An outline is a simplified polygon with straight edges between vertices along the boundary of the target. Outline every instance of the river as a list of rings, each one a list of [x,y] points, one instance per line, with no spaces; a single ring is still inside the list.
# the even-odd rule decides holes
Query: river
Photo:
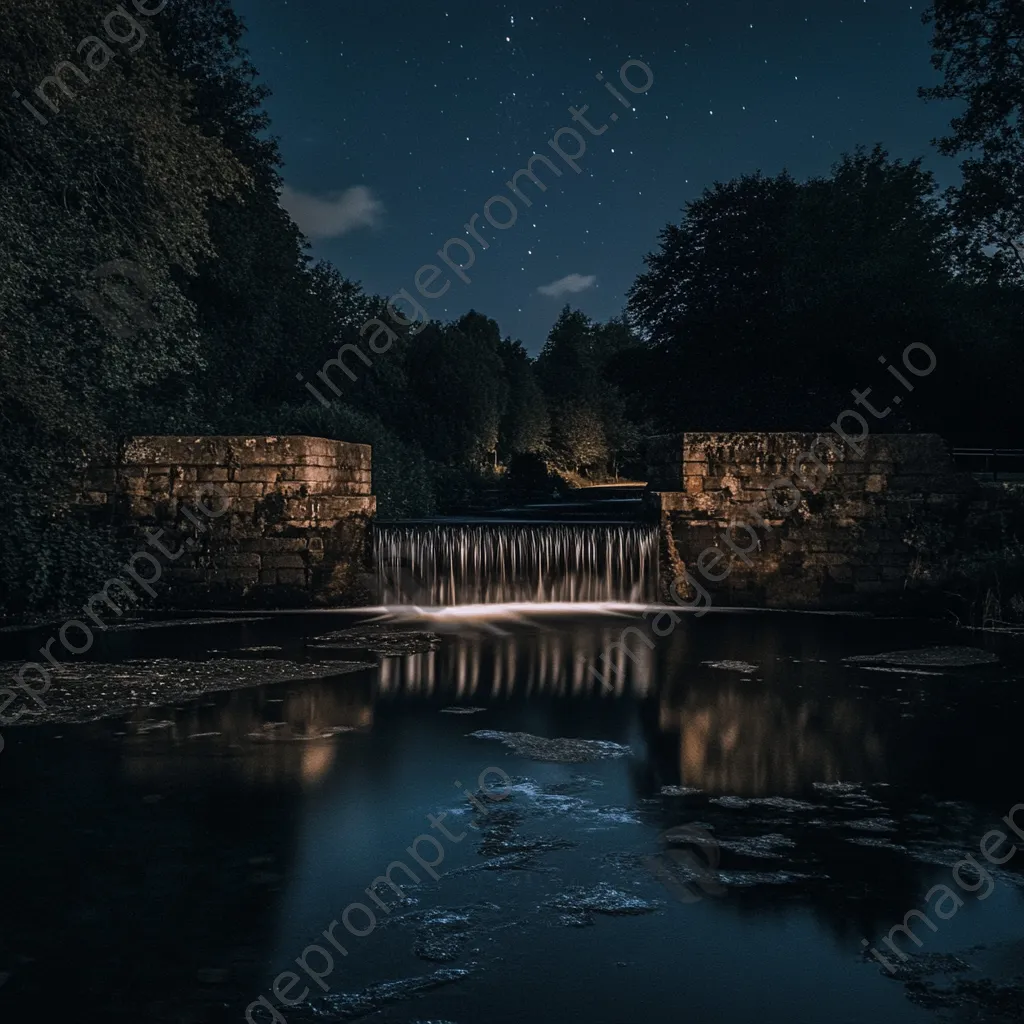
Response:
[[[87,657],[97,672],[222,658],[316,667],[321,677],[220,691],[166,707],[159,703],[98,721],[7,729],[0,764],[3,900],[0,904],[0,1009],[5,1019],[163,1022],[368,1020],[459,1024],[701,1022],[934,1022],[940,1010],[993,1021],[1018,1020],[1024,924],[1024,853],[996,867],[979,856],[980,838],[1024,799],[1022,661],[1014,642],[955,633],[947,625],[852,616],[711,611],[653,631],[650,615],[560,613],[539,605],[532,610],[394,618],[343,612],[281,614],[110,632]],[[888,665],[849,658],[948,644],[989,647],[1001,660],[967,667]],[[376,654],[337,633],[365,624],[436,633],[413,653]],[[914,956],[900,961],[882,939],[940,883],[962,903],[896,942]],[[29,637],[6,635],[4,657],[26,657]],[[402,898],[385,886],[365,892],[391,866]],[[895,974],[865,952],[864,939],[898,968]],[[953,868],[968,853],[983,867],[974,870]]]

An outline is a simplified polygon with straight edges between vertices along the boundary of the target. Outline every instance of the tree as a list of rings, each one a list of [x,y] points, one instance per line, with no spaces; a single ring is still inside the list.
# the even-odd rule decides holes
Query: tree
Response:
[[[653,350],[646,367],[653,385],[652,406],[664,429],[822,429],[850,402],[849,392],[886,347],[899,352],[912,340],[941,345],[952,341],[950,309],[956,290],[956,270],[974,256],[967,241],[954,232],[932,177],[917,159],[904,164],[878,147],[843,156],[829,177],[797,182],[786,172],[771,178],[759,173],[715,185],[686,206],[682,222],[662,230],[659,249],[646,258],[647,268],[629,293],[630,322]]]
[[[85,579],[89,566],[109,572],[107,537],[88,528],[72,507],[76,474],[86,459],[112,447],[118,432],[179,429],[194,411],[203,355],[195,311],[181,284],[213,250],[206,215],[207,206],[244,188],[249,174],[218,139],[204,134],[193,122],[189,89],[168,70],[156,38],[129,54],[95,44],[65,75],[74,86],[60,92],[51,81],[45,103],[34,90],[102,23],[110,8],[96,0],[59,7],[48,0],[28,0],[5,10],[5,30],[0,41],[0,75],[47,113],[42,125],[28,108],[13,107],[0,125],[0,357],[0,515],[6,525],[0,539],[0,576],[11,584],[0,596],[0,611],[31,612],[63,603]]]
[[[943,77],[941,84],[919,90],[924,99],[954,99],[965,105],[961,113],[951,120],[952,133],[936,142],[940,152],[949,156],[969,154],[962,163],[963,185],[950,192],[959,225],[986,245],[997,246],[1001,255],[989,268],[998,275],[1024,281],[1024,6],[1016,0],[935,0],[922,17],[925,23],[933,25],[932,64]]]
[[[601,384],[599,367],[595,358],[593,324],[585,314],[566,305],[553,326],[537,360],[537,372],[545,393],[552,404],[571,402],[591,406],[599,399]]]
[[[481,466],[497,446],[501,418],[505,409],[508,393],[499,354],[500,334],[497,323],[472,311],[459,320],[446,325],[430,324],[415,336],[408,355],[409,390],[415,412],[416,429],[430,457],[441,463],[468,466]]]
[[[547,451],[550,440],[550,418],[545,397],[536,376],[535,365],[520,342],[505,338],[498,349],[504,368],[504,375],[508,385],[508,400],[499,430],[499,453],[503,458],[530,453],[538,454]]]
[[[569,405],[557,414],[554,421],[554,437],[556,449],[565,468],[578,472],[598,466],[607,460],[609,452],[600,416],[592,409],[577,405]]]

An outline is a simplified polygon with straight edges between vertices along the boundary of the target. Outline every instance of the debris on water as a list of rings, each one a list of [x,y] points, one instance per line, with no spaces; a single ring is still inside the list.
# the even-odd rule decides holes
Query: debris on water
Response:
[[[870,818],[866,819],[851,820],[844,822],[845,827],[872,832],[886,832],[895,830],[898,824],[891,819],[883,818]]]
[[[962,668],[999,663],[999,657],[993,653],[982,649],[963,646],[937,646],[933,647],[848,657],[844,661],[858,665],[869,665],[876,664],[924,668],[938,667],[945,668]]]
[[[317,1016],[337,1020],[353,1020],[376,1013],[386,1005],[405,1000],[415,995],[457,982],[469,976],[472,971],[462,968],[439,968],[430,974],[371,985],[359,992],[323,996],[310,1003],[310,1007]]]
[[[660,795],[664,797],[678,797],[692,795],[702,792],[699,788],[677,785],[668,785],[660,787]]]
[[[884,838],[872,836],[858,836],[854,837],[847,837],[846,842],[865,847],[869,847],[889,850],[897,852],[908,852],[906,847]]]
[[[172,728],[176,723],[172,720],[152,720],[139,723],[135,726],[135,732],[140,735],[145,735],[160,730],[168,728]]]
[[[748,674],[757,671],[760,666],[739,660],[726,660],[705,660],[701,664],[708,667],[722,670],[742,672]]]
[[[240,648],[240,651],[251,653],[256,653],[276,651],[280,651],[284,648],[276,645],[256,645],[247,647]]]
[[[440,709],[442,713],[461,715],[468,715],[483,712],[488,709],[480,707],[466,707],[452,706]]]
[[[517,831],[525,816],[521,811],[511,807],[502,807],[494,810],[487,818],[482,826],[478,853],[487,859],[482,867],[487,870],[520,870],[532,868],[537,857],[545,853],[572,848],[578,843],[562,837],[551,838],[533,835],[524,835]]]
[[[464,912],[440,910],[426,911],[419,926],[413,948],[414,954],[421,959],[439,963],[453,962],[459,958],[470,933],[470,916]]]
[[[105,624],[104,631],[122,631],[145,630],[174,627],[190,627],[211,625],[240,624],[247,624],[271,621],[265,616],[234,616],[230,617],[196,617],[160,620],[130,619],[126,618],[118,622]]]
[[[573,848],[577,846],[576,842],[561,838],[526,837],[512,836],[505,838],[495,836],[486,838],[480,845],[479,851],[483,856],[496,857],[510,855],[521,855],[534,856],[549,852]]]
[[[769,807],[785,811],[795,811],[816,810],[814,805],[803,801],[784,797],[773,797],[747,798],[735,796],[711,797],[710,803],[731,809],[744,809],[752,807]]]
[[[319,636],[307,644],[308,647],[320,649],[347,648],[365,650],[385,656],[391,656],[426,653],[436,650],[441,645],[441,638],[437,633],[421,630],[401,630],[383,625],[364,625],[333,631]]]
[[[897,962],[890,958],[891,969],[883,965],[879,968],[882,975],[904,984],[907,997],[912,1003],[930,1010],[959,1011],[967,1019],[1009,1023],[1021,1020],[1020,1008],[1024,999],[1024,985],[1019,975],[1003,982],[980,976],[966,977],[970,973],[977,973],[976,968],[960,956],[940,953],[903,953]],[[866,950],[863,957],[874,960]],[[931,980],[938,976],[940,981]]]
[[[605,883],[600,883],[590,888],[575,886],[551,900],[545,905],[563,912],[563,923],[579,926],[588,923],[585,919],[594,913],[609,916],[634,916],[652,913],[659,909],[661,903],[630,895]]]
[[[778,833],[770,833],[765,835],[724,839],[716,839],[716,843],[720,848],[742,856],[763,859],[776,859],[785,855],[782,851],[794,849],[796,845],[794,841]]]
[[[764,885],[787,885],[802,881],[818,879],[828,879],[825,875],[813,875],[784,871],[760,872],[729,872],[718,870],[715,877],[723,885],[729,887],[750,887]]]
[[[896,674],[902,677],[909,675],[941,677],[944,673],[930,670],[904,667],[897,667],[863,664],[858,665],[863,671],[869,671]]]
[[[582,793],[589,789],[601,788],[605,785],[601,780],[583,774],[574,774],[567,780],[563,780],[550,783],[544,786],[544,792],[551,795],[574,794]]]
[[[317,680],[369,668],[366,662],[336,661],[325,663],[302,663],[285,660],[216,657],[197,662],[171,658],[140,659],[114,663],[88,662],[63,662],[46,694],[46,708],[12,723],[13,727],[43,723],[83,723],[121,715],[140,708],[165,706],[193,700],[210,693],[278,683]],[[0,663],[0,675],[12,675],[22,667],[17,663]]]
[[[517,755],[540,761],[560,763],[578,763],[629,756],[632,752],[630,747],[609,741],[562,738],[546,738],[523,732],[508,732],[492,730],[479,730],[469,735],[478,739],[496,740],[511,748]]]
[[[865,792],[860,784],[843,782],[839,781],[833,782],[819,782],[812,783],[814,789],[841,796],[854,795],[852,794],[861,795]]]

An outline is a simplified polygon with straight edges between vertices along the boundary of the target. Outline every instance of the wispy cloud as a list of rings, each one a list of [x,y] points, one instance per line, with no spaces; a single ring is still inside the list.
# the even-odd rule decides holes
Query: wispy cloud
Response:
[[[340,192],[321,197],[304,193],[284,184],[280,196],[281,206],[288,212],[305,235],[310,238],[329,238],[338,237],[360,228],[378,226],[384,213],[384,205],[366,185],[355,186]]]
[[[575,294],[588,290],[596,284],[597,279],[596,275],[582,275],[574,273],[538,288],[539,292],[544,295],[557,298],[569,294]]]

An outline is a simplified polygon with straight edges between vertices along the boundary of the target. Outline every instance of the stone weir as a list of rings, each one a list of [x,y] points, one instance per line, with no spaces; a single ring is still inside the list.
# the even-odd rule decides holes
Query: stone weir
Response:
[[[148,551],[160,565],[148,572],[159,575],[158,590],[162,603],[183,607],[266,605],[350,605],[364,603],[369,593],[370,525],[376,506],[371,491],[371,446],[304,436],[145,436],[130,439],[113,465],[93,465],[88,471],[81,496],[98,524],[111,524],[139,551]]]
[[[951,565],[965,557],[992,558],[1024,535],[1024,497],[1021,484],[988,483],[955,469],[943,438],[932,434],[875,435],[847,445],[836,436],[793,433],[688,433],[651,438],[648,449],[648,503],[661,525],[659,548],[662,597],[668,601],[674,580],[678,597],[688,594],[688,604],[815,609],[878,609],[896,597],[921,596],[946,584]]]

